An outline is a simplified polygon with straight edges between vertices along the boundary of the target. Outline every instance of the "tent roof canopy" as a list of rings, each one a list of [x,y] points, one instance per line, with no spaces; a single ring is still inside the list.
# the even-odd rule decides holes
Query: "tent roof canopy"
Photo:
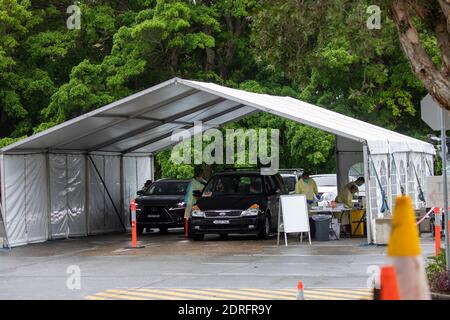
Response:
[[[70,120],[1,149],[1,153],[56,151],[92,152],[97,151],[127,153],[137,152],[154,153],[176,143],[170,139],[174,129],[188,129],[192,135],[194,121],[202,121],[203,130],[213,127],[217,127],[249,115],[258,111],[263,111],[320,129],[336,135],[367,144],[371,153],[414,152],[435,153],[434,147],[430,144],[311,104],[292,98],[253,93],[208,83],[174,78]]]

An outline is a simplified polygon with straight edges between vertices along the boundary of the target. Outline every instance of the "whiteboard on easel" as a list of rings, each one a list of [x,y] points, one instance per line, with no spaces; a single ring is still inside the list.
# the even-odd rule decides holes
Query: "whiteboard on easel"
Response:
[[[296,194],[292,195],[280,195],[280,205],[282,216],[283,225],[283,229],[285,233],[289,233],[308,232],[310,231],[308,211],[306,195],[300,194]]]

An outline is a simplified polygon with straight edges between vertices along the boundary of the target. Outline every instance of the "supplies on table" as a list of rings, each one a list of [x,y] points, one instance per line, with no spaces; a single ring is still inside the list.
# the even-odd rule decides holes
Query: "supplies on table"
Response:
[[[344,210],[345,208],[345,207],[344,203],[336,203],[336,209],[340,210]]]

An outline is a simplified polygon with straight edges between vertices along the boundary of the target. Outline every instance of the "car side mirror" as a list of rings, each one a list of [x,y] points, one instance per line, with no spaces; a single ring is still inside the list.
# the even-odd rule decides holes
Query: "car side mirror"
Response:
[[[203,193],[199,190],[194,190],[193,192],[193,196],[198,198],[201,197],[201,193]]]
[[[142,196],[144,193],[144,191],[142,190],[138,190],[137,193],[138,196]]]

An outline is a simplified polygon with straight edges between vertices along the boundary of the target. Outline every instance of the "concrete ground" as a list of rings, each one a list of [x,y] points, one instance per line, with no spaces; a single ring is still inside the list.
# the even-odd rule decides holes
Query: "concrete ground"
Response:
[[[214,236],[207,236],[205,240],[200,242],[185,240],[180,230],[172,230],[165,236],[153,231],[139,238],[145,249],[128,249],[130,235],[121,234],[52,241],[15,248],[11,250],[0,250],[0,299],[57,299],[120,298],[119,294],[133,289],[147,291],[146,298],[158,298],[152,290],[168,296],[163,290],[172,290],[170,294],[185,299],[189,289],[205,289],[202,293],[220,290],[219,298],[233,297],[229,289],[244,288],[248,291],[255,290],[254,297],[271,296],[267,290],[273,290],[283,297],[282,290],[295,290],[288,294],[294,294],[298,280],[302,280],[306,289],[333,288],[340,292],[346,288],[365,288],[368,276],[367,268],[372,265],[378,266],[388,263],[385,246],[367,245],[366,240],[358,238],[321,242],[314,241],[310,246],[306,240],[301,245],[293,235],[289,239],[289,246],[276,246],[276,236],[266,240],[257,240],[252,237],[234,236],[224,239]],[[433,255],[434,243],[428,234],[422,236],[423,256]],[[73,271],[80,267],[80,289],[76,288]],[[101,296],[100,292],[110,292]],[[140,297],[134,292],[134,297]]]

